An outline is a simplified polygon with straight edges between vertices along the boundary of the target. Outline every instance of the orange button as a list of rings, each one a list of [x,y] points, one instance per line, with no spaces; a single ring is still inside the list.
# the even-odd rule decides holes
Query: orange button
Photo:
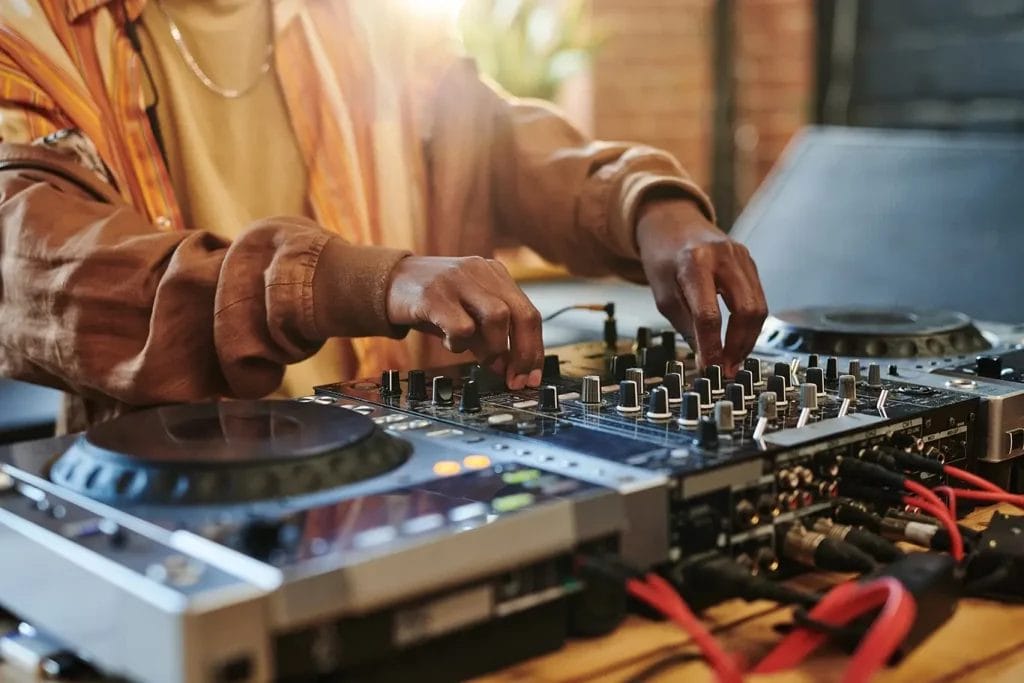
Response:
[[[436,475],[445,477],[455,475],[461,472],[462,467],[457,461],[443,460],[436,462],[433,466],[433,471]]]
[[[491,466],[491,459],[485,455],[475,454],[467,456],[463,459],[463,464],[470,469],[482,469]]]

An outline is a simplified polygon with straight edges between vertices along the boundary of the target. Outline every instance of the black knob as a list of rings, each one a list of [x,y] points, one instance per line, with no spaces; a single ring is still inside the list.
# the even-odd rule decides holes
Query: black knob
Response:
[[[238,535],[238,545],[240,550],[251,557],[261,560],[267,559],[274,551],[281,547],[281,537],[284,527],[284,523],[276,519],[254,519],[244,524],[240,529]]]
[[[1000,356],[978,356],[976,360],[976,373],[978,377],[999,379],[1001,376],[1003,364]]]
[[[891,376],[899,376],[899,369],[897,364],[890,364],[888,367],[887,374]]]
[[[602,398],[600,377],[595,375],[590,375],[583,378],[581,389],[581,402],[586,405],[598,405],[602,404]]]
[[[808,368],[806,372],[806,382],[812,384],[816,387],[816,392],[819,396],[825,394],[825,373],[819,366],[814,368]]]
[[[449,406],[453,405],[453,383],[451,377],[441,376],[435,376],[433,379],[433,391],[432,389],[433,404],[440,406]]]
[[[838,379],[838,359],[832,355],[826,360],[825,380],[829,382],[836,382]]]
[[[703,374],[711,383],[711,388],[712,394],[721,394],[723,390],[722,369],[720,365],[712,365],[705,367]]]
[[[478,385],[476,380],[471,379],[466,381],[463,385],[459,408],[460,412],[474,413],[481,410],[481,403],[479,393]]]
[[[700,399],[700,405],[703,407],[710,407],[712,404],[712,400],[711,383],[709,379],[702,377],[700,378],[696,378],[693,383],[693,389],[698,395]]]
[[[381,394],[388,396],[400,396],[402,392],[400,380],[400,372],[397,370],[387,370],[382,373],[381,382]]]
[[[605,347],[610,350],[614,350],[617,348],[618,336],[616,319],[613,317],[609,317],[604,320],[603,336]]]
[[[553,385],[545,385],[540,388],[539,401],[539,409],[543,412],[560,412],[560,406],[558,392],[558,388]]]
[[[677,373],[669,373],[664,376],[663,381],[663,385],[666,389],[669,403],[679,403],[682,397],[683,391],[683,379],[681,375]]]
[[[642,326],[637,328],[636,339],[636,349],[651,347],[652,332],[649,327]]]
[[[754,396],[754,377],[752,372],[748,370],[739,370],[736,375],[735,382],[744,388],[745,400],[753,400]]]
[[[737,415],[746,415],[745,402],[746,397],[743,386],[737,383],[729,383],[726,388],[726,400],[732,404],[732,414]]]
[[[636,355],[631,353],[617,355],[612,359],[611,376],[616,382],[620,382],[626,379],[626,373],[629,368],[636,367],[637,363]]]
[[[697,435],[694,441],[695,445],[706,450],[713,450],[718,448],[719,443],[717,426],[714,420],[709,417],[702,417],[699,423]]]
[[[789,364],[784,362],[775,362],[773,375],[777,377],[782,377],[784,381],[785,389],[789,389],[791,386],[791,372]]]
[[[684,392],[682,399],[680,424],[689,427],[694,427],[699,423],[700,417],[700,396],[695,392]]]
[[[619,403],[616,410],[626,413],[638,412],[640,408],[638,387],[635,381],[628,380],[623,380],[619,386]]]
[[[775,394],[776,398],[776,404],[783,407],[787,402],[785,377],[777,374],[768,378],[767,385],[767,390]]]
[[[670,360],[666,362],[664,370],[664,376],[675,373],[685,378],[685,365],[682,361]]]
[[[855,377],[859,382],[861,371],[861,365],[859,360],[850,360],[848,367],[848,375]]]
[[[546,381],[554,381],[561,378],[560,367],[560,360],[558,354],[548,354],[544,358],[542,373],[542,378]]]
[[[666,330],[661,332],[661,345],[667,360],[672,360],[676,358],[677,351],[676,334],[675,330]]]
[[[644,371],[642,368],[636,367],[638,368],[628,368],[626,374],[626,380],[632,381],[636,383],[639,390],[642,394],[645,388]]]
[[[747,358],[744,362],[744,370],[749,371],[752,376],[752,381],[754,385],[758,385],[763,382],[761,361],[756,358]]]
[[[408,397],[410,401],[421,401],[426,400],[427,396],[426,390],[425,375],[424,371],[420,370],[410,370],[407,377],[408,385]]]
[[[809,354],[807,362],[807,368],[812,368],[819,367],[819,358],[818,354]]]
[[[648,402],[648,410],[646,414],[647,417],[654,420],[665,420],[671,418],[671,414],[668,397],[668,390],[662,385],[651,390]]]

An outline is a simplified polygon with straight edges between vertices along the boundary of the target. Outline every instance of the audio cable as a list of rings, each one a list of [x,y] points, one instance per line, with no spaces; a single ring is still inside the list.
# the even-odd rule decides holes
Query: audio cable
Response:
[[[612,301],[604,304],[577,304],[563,307],[543,317],[541,322],[548,322],[561,315],[570,311],[577,310],[599,312],[603,312],[610,318],[614,318],[615,314],[615,305]]]

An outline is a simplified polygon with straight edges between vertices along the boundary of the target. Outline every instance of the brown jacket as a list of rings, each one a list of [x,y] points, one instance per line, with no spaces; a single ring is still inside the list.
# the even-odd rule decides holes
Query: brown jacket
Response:
[[[43,120],[56,130],[88,119],[58,105],[68,99],[57,82],[45,82],[24,52],[27,44],[44,60],[54,41],[21,36],[16,55],[4,37],[4,10],[0,10],[0,83],[29,84],[31,97],[45,105],[30,111],[26,95],[7,99],[0,92],[0,229],[0,374],[57,387],[89,400],[85,421],[106,417],[128,405],[266,395],[279,385],[284,365],[307,358],[329,337],[404,336],[386,322],[383,303],[390,270],[411,250],[444,255],[490,254],[499,241],[512,238],[582,275],[615,274],[643,281],[634,235],[634,213],[645,191],[669,187],[698,200],[711,216],[710,203],[669,155],[643,146],[589,141],[546,104],[510,98],[481,79],[469,61],[451,58],[424,87],[421,73],[410,95],[421,146],[398,166],[424,183],[411,238],[390,241],[387,221],[359,238],[334,225],[326,208],[314,212],[314,218],[267,218],[231,244],[199,229],[167,230],[134,173],[133,138],[120,139],[116,107],[97,108],[114,120],[89,135],[111,184],[53,145],[30,145],[11,119],[23,114],[36,130]],[[118,0],[93,0],[66,20],[74,27],[91,13],[116,12]],[[331,154],[309,148],[307,166],[330,177]],[[26,0],[50,26],[65,20],[47,5],[56,0]],[[332,72],[315,71],[317,89],[335,88]],[[120,22],[91,21],[91,31],[122,31]],[[88,86],[106,82],[83,71],[72,75]],[[316,39],[310,22],[301,22],[307,46]],[[86,42],[94,47],[117,43],[92,34]],[[287,23],[279,32],[284,50],[293,32]],[[436,351],[425,348],[414,360],[429,363]],[[363,121],[374,136],[392,128]],[[387,187],[379,187],[382,204],[388,203]],[[366,13],[376,3],[353,3]],[[323,0],[300,0],[315,9]],[[317,326],[316,320],[332,320],[330,328]],[[368,217],[387,215],[387,210],[369,211]],[[83,60],[102,66],[111,59]],[[133,13],[140,2],[123,5]]]

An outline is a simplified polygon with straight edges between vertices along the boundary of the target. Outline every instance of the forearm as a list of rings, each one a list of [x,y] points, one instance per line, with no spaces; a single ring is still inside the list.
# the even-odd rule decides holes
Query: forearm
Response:
[[[310,221],[298,218],[263,221],[230,244],[205,232],[157,232],[130,207],[101,202],[75,184],[44,172],[4,171],[0,173],[0,371],[11,377],[51,385],[87,396],[106,397],[134,405],[203,399],[220,396],[253,397],[271,393],[280,382],[284,366],[313,354],[328,334],[393,334],[392,328],[375,313],[370,289],[327,292],[339,273],[359,263],[359,273],[367,273],[371,263],[384,270],[402,254],[380,254],[361,260],[358,247],[340,244]],[[339,299],[358,302],[349,308],[338,308]]]

